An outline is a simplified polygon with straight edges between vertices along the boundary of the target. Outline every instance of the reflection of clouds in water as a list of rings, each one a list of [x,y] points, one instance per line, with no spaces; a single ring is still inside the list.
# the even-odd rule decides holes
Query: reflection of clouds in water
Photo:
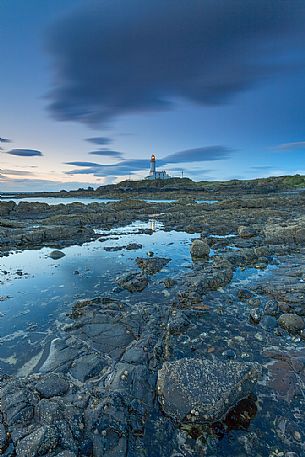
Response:
[[[5,372],[13,373],[31,360],[36,360],[35,358],[53,331],[57,320],[63,322],[72,303],[79,299],[95,297],[112,293],[116,285],[115,278],[126,271],[138,269],[134,260],[139,256],[145,257],[148,251],[153,251],[156,256],[172,258],[165,270],[151,278],[149,285],[141,294],[130,294],[124,291],[115,295],[119,300],[133,302],[144,300],[158,302],[164,301],[163,286],[159,281],[166,277],[181,274],[191,265],[189,245],[194,236],[183,232],[166,232],[162,230],[163,225],[153,217],[147,222],[135,222],[126,226],[106,231],[99,231],[108,238],[106,244],[96,240],[81,246],[71,246],[63,249],[66,256],[59,260],[53,260],[48,256],[52,248],[44,248],[40,250],[26,250],[2,259],[0,271],[0,280],[4,279],[1,273],[3,269],[9,272],[10,280],[1,285],[1,295],[10,295],[10,299],[0,303],[0,310],[4,315],[0,320],[0,335],[6,338],[0,348],[0,358],[5,359],[16,351],[17,363],[13,366],[1,361],[0,366]],[[123,246],[135,242],[143,245],[142,249],[132,251],[106,252],[103,246]],[[15,272],[19,269],[30,275],[18,277]],[[153,230],[153,234],[144,232],[149,229]],[[11,333],[17,336],[12,340]],[[32,324],[38,324],[33,330]]]

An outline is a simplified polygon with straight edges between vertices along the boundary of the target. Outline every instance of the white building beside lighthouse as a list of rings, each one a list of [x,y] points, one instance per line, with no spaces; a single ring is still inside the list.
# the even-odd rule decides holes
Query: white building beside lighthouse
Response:
[[[151,156],[150,165],[150,171],[148,176],[144,178],[147,180],[155,180],[159,179],[163,180],[172,178],[165,172],[167,171],[157,171],[156,168],[156,159],[155,155],[153,155]]]

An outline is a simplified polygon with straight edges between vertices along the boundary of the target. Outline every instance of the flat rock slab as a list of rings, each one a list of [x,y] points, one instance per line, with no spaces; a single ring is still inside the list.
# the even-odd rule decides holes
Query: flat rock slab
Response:
[[[51,397],[64,395],[69,389],[70,386],[66,379],[54,373],[48,375],[44,378],[38,381],[35,386],[36,389],[43,398],[51,398]]]
[[[141,268],[143,272],[149,275],[153,275],[157,273],[170,262],[171,259],[167,258],[158,257],[150,258],[144,258],[138,257],[136,260],[137,265]]]
[[[143,274],[136,271],[134,272],[129,272],[124,274],[117,278],[117,282],[119,286],[127,290],[132,293],[135,292],[140,292],[146,288],[148,284],[148,280],[147,276]]]
[[[247,396],[251,392],[253,385],[261,375],[261,368],[259,364],[252,363],[228,362],[213,361],[205,359],[189,359],[185,358],[174,362],[166,362],[158,373],[158,387],[159,401],[165,414],[169,415],[178,422],[214,422],[221,419],[236,403]]]

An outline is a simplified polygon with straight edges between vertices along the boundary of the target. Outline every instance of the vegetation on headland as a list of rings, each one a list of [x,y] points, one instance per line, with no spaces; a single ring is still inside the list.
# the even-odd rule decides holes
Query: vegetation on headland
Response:
[[[114,184],[100,186],[94,190],[91,186],[87,188],[80,188],[76,190],[70,191],[63,190],[59,192],[39,192],[31,193],[32,196],[50,196],[71,197],[75,196],[100,197],[115,197],[132,195],[151,196],[157,197],[159,194],[171,197],[192,193],[200,195],[209,194],[237,193],[245,191],[256,193],[271,193],[273,192],[305,189],[305,176],[297,174],[292,176],[281,176],[244,180],[214,181],[193,181],[189,178],[173,178],[166,180],[157,180],[153,181],[145,180],[127,180]],[[21,197],[27,195],[27,193],[18,193]]]

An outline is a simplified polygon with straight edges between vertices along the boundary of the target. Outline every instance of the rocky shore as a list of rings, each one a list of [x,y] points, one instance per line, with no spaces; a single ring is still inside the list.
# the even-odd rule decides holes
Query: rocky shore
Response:
[[[305,248],[305,195],[301,192],[289,194],[276,193],[256,194],[252,192],[237,196],[229,193],[214,204],[196,203],[194,196],[185,195],[173,203],[152,203],[131,199],[110,203],[54,205],[28,203],[0,202],[0,276],[5,268],[5,258],[12,250],[37,249],[47,246],[59,252],[67,246],[99,239],[104,246],[103,230],[124,226],[136,220],[147,221],[153,218],[163,224],[165,231],[177,230],[196,235],[189,249],[192,266],[188,273],[164,280],[164,300],[159,303],[141,296],[148,284],[158,284],[158,274],[174,259],[152,255],[138,256],[131,271],[116,278],[117,288],[128,292],[133,300],[121,299],[114,289],[97,298],[77,301],[66,312],[68,318],[60,322],[39,360],[27,376],[1,376],[0,448],[3,456],[31,457],[41,456],[60,457],[92,456],[119,457],[180,457],[215,456],[300,457],[305,454],[305,389]],[[138,250],[139,244],[136,233],[132,245],[120,246],[122,250]]]

